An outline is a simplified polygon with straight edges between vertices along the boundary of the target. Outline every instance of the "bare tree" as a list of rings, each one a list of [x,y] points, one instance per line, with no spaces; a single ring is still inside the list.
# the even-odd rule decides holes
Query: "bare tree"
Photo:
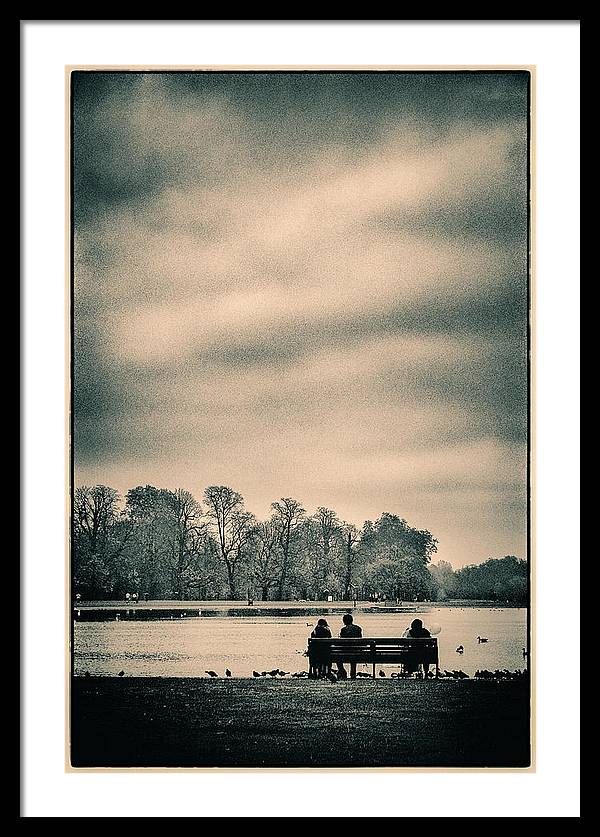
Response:
[[[252,577],[255,585],[261,592],[262,600],[268,600],[269,590],[277,584],[279,578],[280,566],[279,530],[274,520],[258,523],[254,528],[252,533],[253,553]]]
[[[95,555],[105,550],[110,529],[119,517],[119,495],[115,490],[103,485],[98,485],[93,487],[83,486],[76,489],[74,497],[73,517],[74,535],[84,542],[90,554]]]
[[[246,556],[246,548],[254,520],[253,516],[243,508],[243,496],[226,486],[210,486],[204,490],[204,498],[208,508],[207,515],[211,521],[215,531],[220,557],[226,567],[228,584],[231,598],[236,599],[238,594],[237,587],[237,581],[240,569]]]
[[[131,535],[131,526],[119,508],[119,495],[115,490],[103,485],[91,487],[81,486],[75,490],[73,502],[73,547],[74,581],[75,586],[85,588],[88,594],[94,597],[112,592],[118,581],[121,568],[120,558]]]
[[[294,536],[304,517],[305,510],[298,501],[291,498],[281,498],[281,502],[275,502],[270,505],[274,511],[272,519],[278,530],[278,538],[282,556],[278,586],[278,599],[282,601],[290,565],[291,550]]]
[[[172,533],[170,547],[170,559],[172,586],[173,590],[177,592],[181,598],[185,598],[187,584],[190,579],[190,570],[203,552],[206,535],[206,526],[202,521],[203,513],[202,508],[190,492],[178,488],[175,492],[168,492],[168,503]]]
[[[323,593],[326,587],[337,584],[334,578],[334,568],[333,564],[336,548],[339,542],[340,528],[340,522],[335,512],[325,507],[319,507],[311,519],[316,532],[315,546],[318,551],[321,577],[319,594]]]
[[[356,587],[355,582],[356,568],[358,559],[360,540],[360,532],[354,524],[344,522],[341,525],[340,535],[343,548],[342,550],[343,582],[343,594],[345,599],[353,598],[351,591]]]

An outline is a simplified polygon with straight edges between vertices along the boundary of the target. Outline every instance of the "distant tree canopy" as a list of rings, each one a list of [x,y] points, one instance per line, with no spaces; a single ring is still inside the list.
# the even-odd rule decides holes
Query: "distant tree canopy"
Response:
[[[527,562],[514,556],[507,556],[500,559],[489,559],[481,564],[467,566],[454,572],[454,585],[453,598],[494,600],[525,603],[528,597],[528,567]]]
[[[373,598],[407,601],[458,598],[527,601],[527,563],[511,556],[455,571],[448,562],[430,563],[438,544],[429,531],[413,528],[406,520],[386,512],[375,521],[366,521],[361,528],[340,519],[334,510],[322,506],[310,515],[296,498],[282,498],[272,503],[270,519],[259,521],[245,508],[243,496],[227,486],[209,486],[203,493],[203,505],[187,491],[160,489],[150,485],[132,488],[122,500],[115,490],[103,485],[77,488],[73,499],[72,548],[74,590],[87,600],[121,598],[129,591],[154,598],[187,599],[246,599],[307,600]]]

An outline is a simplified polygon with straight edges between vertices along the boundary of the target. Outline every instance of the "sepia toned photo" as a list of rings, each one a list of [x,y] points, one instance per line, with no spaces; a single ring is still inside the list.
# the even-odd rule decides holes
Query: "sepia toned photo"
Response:
[[[70,419],[69,556],[69,769],[269,768],[274,769],[532,769],[533,559],[531,544],[531,354],[532,70],[525,68],[98,68],[69,68]]]

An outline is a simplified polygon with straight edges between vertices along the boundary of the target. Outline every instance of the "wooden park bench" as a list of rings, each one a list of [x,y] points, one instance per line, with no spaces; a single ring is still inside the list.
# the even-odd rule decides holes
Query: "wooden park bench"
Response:
[[[376,678],[376,665],[401,664],[404,670],[416,671],[421,664],[435,665],[435,677],[439,675],[439,663],[437,638],[402,638],[376,637],[374,638],[309,638],[308,643],[308,654],[310,671],[314,671],[323,666],[329,666],[333,663],[359,663],[372,665],[373,678]]]

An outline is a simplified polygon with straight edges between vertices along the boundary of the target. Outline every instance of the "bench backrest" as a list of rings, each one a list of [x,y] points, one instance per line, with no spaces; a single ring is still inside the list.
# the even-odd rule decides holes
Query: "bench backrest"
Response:
[[[405,662],[410,660],[434,664],[438,664],[438,653],[437,638],[408,638],[372,637],[367,638],[309,638],[308,643],[308,655],[311,661],[370,662],[390,663]]]

